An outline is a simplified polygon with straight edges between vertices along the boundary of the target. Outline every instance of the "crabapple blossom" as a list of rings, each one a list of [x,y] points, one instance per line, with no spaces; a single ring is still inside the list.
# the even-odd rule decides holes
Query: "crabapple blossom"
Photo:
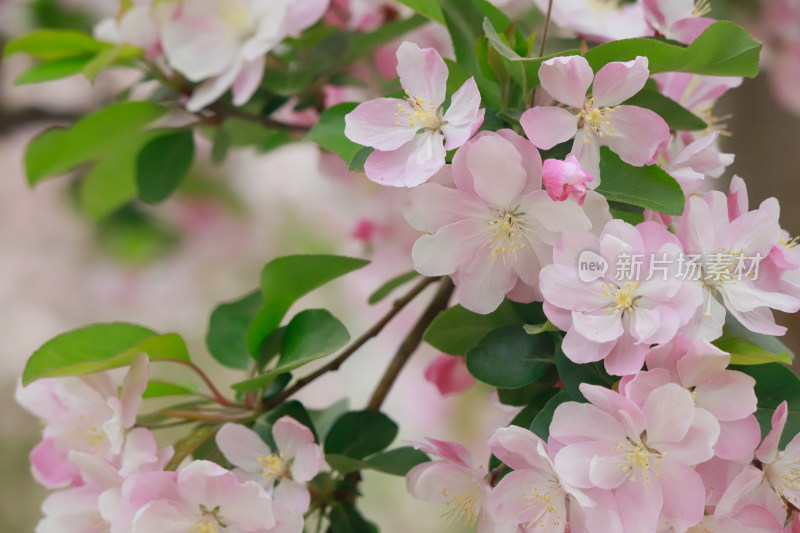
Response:
[[[161,41],[168,65],[193,82],[203,82],[193,93],[186,106],[189,111],[199,111],[220,97],[229,89],[233,88],[233,104],[244,105],[256,91],[264,74],[266,54],[288,36],[301,31],[320,20],[330,0],[190,0],[185,0],[173,16],[161,25]]]
[[[779,444],[788,416],[788,407],[787,402],[783,401],[774,412],[772,419],[772,428],[756,451],[755,457],[760,462],[764,481],[782,498],[796,508],[800,506],[800,435],[795,436],[786,446],[783,451],[779,451]]]
[[[446,505],[448,509],[441,515],[452,523],[461,523],[468,526],[477,526],[478,533],[514,533],[518,526],[497,524],[486,508],[491,487],[486,480],[487,472],[483,467],[473,467],[471,456],[466,449],[458,444],[428,438],[429,444],[416,444],[415,447],[440,459],[417,465],[410,470],[406,477],[408,491],[415,499]]]
[[[703,519],[705,490],[702,480],[692,467],[713,457],[713,447],[720,431],[713,416],[695,407],[690,392],[674,383],[664,385],[653,390],[641,408],[620,394],[605,388],[584,383],[579,389],[590,403],[565,402],[556,408],[550,428],[551,444],[555,441],[560,448],[554,458],[555,471],[563,481],[580,489],[598,488],[613,491],[625,532],[655,533],[660,517],[670,522],[677,531],[684,531]]]
[[[563,201],[572,196],[581,206],[584,202],[587,188],[586,184],[592,181],[594,177],[583,169],[574,155],[570,155],[563,161],[556,159],[548,159],[543,162],[542,178],[545,188],[552,199],[558,201]]]
[[[738,77],[707,76],[678,72],[669,72],[652,75],[661,93],[670,98],[703,119],[711,130],[719,130],[725,132],[723,121],[726,117],[718,117],[713,114],[713,107],[717,100],[730,89],[741,85],[743,78]],[[697,135],[691,132],[679,132],[685,144],[689,144]],[[705,130],[699,134],[705,136],[710,132]]]
[[[727,369],[730,359],[729,355],[708,342],[679,334],[669,342],[652,348],[645,357],[647,370],[623,378],[618,389],[641,408],[651,390],[668,383],[676,383],[691,391],[696,407],[706,411],[716,418],[720,426],[720,436],[714,448],[716,456],[723,459],[736,460],[751,457],[760,440],[761,435],[759,425],[753,414],[756,409],[757,399],[754,391],[755,379],[741,372]],[[737,398],[733,403],[730,398]]]
[[[646,23],[642,6],[638,3],[622,3],[612,0],[560,0],[552,3],[552,19],[558,26],[572,31],[583,37],[598,41],[604,41],[640,37],[651,35],[652,31]],[[548,9],[548,0],[533,0],[537,7],[545,14]]]
[[[691,282],[703,290],[704,302],[684,332],[710,341],[720,336],[727,309],[737,320],[753,332],[782,336],[786,329],[775,324],[771,309],[794,312],[800,308],[800,300],[794,296],[778,293],[758,279],[757,264],[770,253],[773,247],[780,244],[781,230],[774,213],[764,207],[744,213],[730,221],[728,200],[722,192],[712,191],[703,198],[695,197],[688,198],[685,211],[677,226],[677,235],[688,255],[697,257],[697,275],[690,276]]]
[[[641,369],[647,352],[651,345],[670,341],[691,318],[702,301],[702,294],[698,287],[675,276],[672,265],[682,250],[675,236],[653,222],[645,222],[634,227],[620,220],[613,220],[606,225],[599,236],[586,231],[567,232],[554,248],[554,264],[542,268],[539,286],[545,300],[544,311],[551,322],[566,332],[562,347],[566,356],[578,364],[603,360],[607,372],[616,375],[634,374]],[[608,268],[593,279],[581,279],[581,256],[587,251],[595,252]]]
[[[660,166],[677,181],[686,195],[696,192],[702,187],[705,177],[719,178],[727,167],[734,162],[734,154],[720,153],[716,147],[719,131],[714,131],[709,134],[696,140],[677,135],[673,137],[666,148],[662,151],[659,160]]]
[[[467,369],[464,357],[450,355],[442,353],[435,358],[427,367],[424,374],[426,380],[434,384],[442,396],[462,392],[469,388],[475,381]]]
[[[160,21],[168,19],[175,5],[164,5],[154,7],[152,0],[135,0],[121,15],[104,19],[97,24],[94,29],[95,39],[116,44],[128,44],[142,48],[147,59],[153,60],[157,59],[163,55],[160,41],[159,28]]]
[[[705,16],[711,9],[707,0],[663,0],[640,0],[647,22],[658,35],[687,44],[692,42],[715,21]]]
[[[443,183],[428,183],[411,190],[404,212],[407,221],[418,230],[430,233],[417,239],[412,251],[415,267],[421,274],[432,276],[451,275],[458,288],[459,303],[477,313],[488,313],[497,308],[506,296],[515,301],[529,302],[539,298],[537,279],[540,266],[551,262],[553,245],[564,231],[572,229],[590,230],[595,219],[602,225],[608,218],[607,204],[599,195],[591,193],[582,209],[574,199],[555,203],[541,187],[541,160],[537,150],[527,141],[509,130],[480,134],[458,151],[451,165],[439,177]]]
[[[482,124],[485,112],[480,106],[480,95],[474,78],[470,78],[453,94],[449,108],[443,112],[448,74],[447,65],[434,48],[421,49],[413,43],[404,42],[397,51],[397,72],[407,96],[405,100],[390,98],[380,98],[363,103],[345,117],[345,135],[354,142],[376,149],[367,159],[364,167],[368,178],[380,184],[399,187],[413,187],[425,182],[445,165],[445,151],[455,149],[467,142]]]
[[[541,85],[553,98],[566,107],[538,106],[523,112],[520,122],[528,138],[540,149],[549,149],[556,145],[574,138],[572,150],[584,169],[596,178],[592,183],[593,188],[600,183],[600,146],[608,146],[626,162],[637,167],[654,162],[659,149],[670,140],[669,127],[663,119],[652,111],[640,107],[620,104],[640,91],[649,77],[648,58],[640,56],[633,61],[608,63],[595,74],[586,59],[581,56],[555,57],[544,62],[539,69]],[[586,97],[591,85],[592,97]]]
[[[256,481],[272,494],[276,503],[284,504],[302,513],[308,509],[310,501],[309,491],[304,484],[311,480],[320,470],[323,464],[323,457],[321,449],[314,441],[314,436],[310,430],[289,416],[284,416],[275,422],[272,430],[277,448],[273,451],[258,434],[243,425],[230,423],[224,425],[217,434],[216,441],[219,448],[228,461],[238,468],[234,471],[241,481]]]
[[[276,525],[271,498],[259,484],[251,481],[240,483],[233,473],[212,462],[199,460],[185,465],[176,472],[152,472],[131,478],[124,483],[122,490],[124,504],[134,507],[139,506],[133,515],[130,524],[130,533],[151,533],[155,531],[166,533],[182,533],[188,531],[203,533],[216,533],[223,530],[235,533],[266,533]]]
[[[134,426],[149,374],[149,362],[146,354],[140,354],[134,361],[125,377],[120,392],[108,373],[98,373],[80,377],[50,378],[38,380],[25,387],[18,385],[15,396],[17,403],[45,422],[42,441],[34,448],[30,455],[33,476],[40,483],[49,488],[58,488],[81,483],[80,473],[68,457],[71,451],[86,452],[111,460],[115,459],[123,450],[127,433]]]

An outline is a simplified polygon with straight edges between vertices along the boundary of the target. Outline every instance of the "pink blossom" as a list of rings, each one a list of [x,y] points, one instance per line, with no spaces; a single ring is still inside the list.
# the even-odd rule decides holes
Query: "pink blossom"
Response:
[[[696,2],[692,0],[641,0],[647,22],[658,35],[687,44],[692,42],[709,26],[713,23],[714,19],[704,17],[711,9],[707,2]]]
[[[182,533],[187,531],[212,532],[223,530],[238,533],[266,533],[276,525],[271,498],[260,485],[251,481],[240,483],[233,473],[210,461],[193,461],[176,472],[155,472],[134,477],[125,482],[122,491],[124,503],[129,507],[138,508],[132,516],[130,533]]]
[[[606,225],[599,237],[585,231],[567,232],[554,248],[554,264],[543,268],[540,277],[540,288],[545,300],[544,310],[551,322],[567,333],[562,344],[563,351],[573,362],[582,363],[603,360],[607,372],[616,375],[634,374],[641,369],[645,356],[651,345],[670,341],[682,326],[686,325],[702,301],[701,293],[697,287],[675,276],[673,265],[681,252],[680,244],[674,236],[654,222],[646,222],[634,227],[620,220],[613,220]],[[587,251],[595,254],[592,260],[605,262],[607,269],[590,278],[581,279],[581,258]]]
[[[310,496],[305,484],[319,472],[323,464],[323,455],[310,430],[289,416],[284,416],[274,423],[272,431],[278,449],[273,451],[258,434],[243,425],[230,423],[224,425],[217,434],[216,441],[219,448],[228,461],[238,468],[234,471],[240,480],[255,481],[272,493],[276,502],[286,505],[303,513],[309,508]]]
[[[134,361],[125,377],[120,393],[108,373],[100,373],[79,377],[55,378],[37,380],[26,387],[18,386],[15,395],[16,400],[20,405],[45,422],[42,441],[30,453],[32,472],[35,479],[46,487],[55,488],[81,483],[80,474],[74,464],[69,461],[68,454],[72,451],[91,453],[112,461],[122,452],[128,431],[134,426],[149,373],[149,363],[146,354],[141,354]]]
[[[755,379],[741,372],[727,369],[731,357],[708,342],[678,334],[671,342],[652,348],[646,355],[647,370],[632,376],[626,376],[620,384],[620,391],[641,408],[652,390],[668,383],[677,383],[691,392],[697,409],[703,409],[716,418],[720,426],[720,436],[715,446],[715,456],[725,459],[736,460],[751,457],[761,437],[759,424],[753,415],[756,409],[757,401],[754,390]]]
[[[648,36],[653,34],[644,17],[644,11],[639,3],[622,3],[606,0],[560,0],[552,3],[552,12],[551,17],[554,23],[561,27],[572,31],[583,37],[598,41],[606,41]],[[548,0],[533,0],[537,7],[545,14],[548,8]]]
[[[329,0],[196,0],[185,0],[173,17],[163,23],[161,30],[161,41],[169,65],[192,82],[203,82],[194,92],[186,106],[189,111],[196,112],[210,104],[232,87],[234,105],[242,105],[250,99],[260,84],[265,68],[265,55],[287,36],[301,31],[319,20],[327,8]]]
[[[619,155],[623,161],[635,166],[641,166],[654,162],[658,149],[670,140],[669,127],[660,116],[647,109],[620,104],[640,91],[649,77],[648,58],[640,56],[629,62],[610,62],[594,74],[586,59],[580,55],[549,59],[540,66],[539,73],[542,86],[551,96],[566,107],[538,106],[528,110],[522,115],[520,122],[528,138],[540,149],[549,149],[574,137],[572,152],[580,162],[582,167],[596,178],[591,186],[596,187],[600,181],[600,146],[607,146]],[[592,86],[592,97],[586,97],[590,86]]]
[[[483,468],[473,467],[470,454],[465,448],[455,443],[440,441],[428,438],[430,445],[417,443],[416,447],[441,459],[419,464],[409,471],[406,478],[408,491],[414,498],[448,506],[442,516],[452,523],[461,523],[467,526],[477,526],[478,533],[513,533],[518,529],[514,526],[503,526],[496,524],[486,508],[491,487],[486,480],[487,471]]]
[[[800,463],[800,435],[795,436],[786,446],[783,451],[779,451],[779,442],[785,426],[788,415],[788,405],[784,400],[774,412],[772,419],[772,428],[765,438],[761,445],[756,451],[756,458],[762,464],[763,480],[770,485],[777,494],[795,507],[800,507],[800,476],[797,471]]]
[[[424,374],[426,380],[434,384],[443,396],[462,392],[469,388],[474,382],[474,379],[467,369],[464,357],[445,354],[439,354],[427,367]]]
[[[457,152],[451,167],[446,167],[441,176],[442,183],[428,183],[411,191],[403,213],[407,221],[418,230],[430,233],[417,239],[412,251],[415,267],[422,274],[432,276],[451,275],[458,288],[458,300],[464,307],[478,313],[493,312],[506,296],[516,301],[529,302],[539,298],[537,278],[540,267],[551,262],[552,247],[563,231],[574,229],[590,230],[594,219],[601,224],[608,220],[607,204],[600,195],[591,193],[582,209],[573,199],[555,203],[541,187],[541,160],[537,150],[523,138],[508,130],[481,134]]]
[[[584,203],[587,188],[586,184],[592,181],[594,177],[583,169],[574,155],[569,155],[564,161],[553,159],[546,159],[543,164],[542,179],[545,187],[552,200],[563,201],[570,197],[574,198],[580,206]]]
[[[553,440],[562,446],[555,456],[555,470],[562,480],[576,487],[613,490],[621,519],[626,531],[641,533],[655,533],[660,517],[670,522],[676,531],[685,531],[703,518],[705,490],[701,478],[691,467],[711,458],[719,430],[715,418],[695,408],[690,391],[672,383],[654,389],[641,408],[617,392],[594,385],[582,384],[580,390],[590,403],[567,402],[557,407],[550,427],[551,445]]]
[[[727,310],[749,330],[770,335],[782,335],[786,329],[775,324],[771,309],[794,312],[800,308],[800,300],[793,296],[776,292],[757,278],[757,265],[780,242],[781,230],[773,212],[764,208],[744,213],[734,220],[729,219],[728,200],[722,192],[713,191],[702,198],[690,197],[677,228],[677,235],[688,255],[696,258],[692,274],[688,276],[694,284],[703,290],[705,302],[685,330],[687,334],[710,340],[719,337]]]
[[[443,107],[446,95],[447,68],[441,56],[432,48],[421,49],[413,43],[404,42],[397,51],[398,64],[397,69],[401,84],[407,95],[407,99],[381,98],[363,103],[346,116],[345,134],[350,140],[377,149],[366,159],[365,168],[368,178],[380,184],[401,187],[413,187],[425,182],[445,164],[445,151],[459,148],[474,134],[483,122],[484,110],[480,109],[480,94],[474,79],[469,79],[452,97],[450,106],[445,113]]]
[[[42,511],[44,516],[37,525],[35,531],[37,533],[108,533],[110,524],[102,517],[98,505],[98,501],[101,491],[94,487],[88,486],[81,486],[55,492],[49,495],[42,504]]]
[[[710,134],[696,139],[675,135],[662,153],[662,158],[659,162],[664,170],[678,182],[686,195],[696,192],[702,187],[705,177],[718,178],[734,160],[734,155],[720,152],[715,145],[720,131],[714,131]]]
[[[514,470],[503,478],[491,492],[488,502],[488,509],[496,522],[511,525],[523,525],[526,531],[540,533],[559,533],[565,531],[570,513],[576,512],[578,505],[590,512],[595,503],[579,490],[563,483],[556,473],[545,443],[530,431],[514,426],[497,429],[489,442],[492,453],[499,459]]]
[[[151,0],[140,0],[135,2],[122,13],[116,17],[111,17],[101,20],[94,28],[95,39],[119,45],[126,44],[142,48],[146,58],[152,60],[160,58],[163,54],[160,41],[159,28],[160,22],[169,18],[171,6],[153,8]]]

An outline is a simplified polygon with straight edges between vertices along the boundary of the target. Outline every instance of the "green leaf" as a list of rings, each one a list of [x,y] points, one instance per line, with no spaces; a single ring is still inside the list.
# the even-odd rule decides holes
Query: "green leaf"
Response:
[[[520,325],[512,325],[497,329],[489,333],[473,348],[466,353],[467,368],[474,377],[493,386],[511,389],[522,387],[542,377],[555,362],[553,358],[554,345],[551,339],[545,335],[528,335]]]
[[[324,255],[296,255],[277,258],[266,265],[261,274],[261,288],[264,304],[249,328],[247,343],[251,355],[257,354],[261,344],[268,335],[279,326],[281,321],[290,307],[296,300],[315,289],[337,278],[367,265],[368,261],[340,256]]]
[[[41,378],[83,375],[130,365],[138,354],[144,352],[148,354],[151,361],[168,360],[190,361],[185,343],[179,335],[173,333],[160,335],[149,329],[136,325],[124,323],[103,323],[89,326],[64,333],[47,342],[30,357],[23,373],[23,386]]]
[[[30,184],[34,185],[45,178],[61,174],[81,164],[92,160],[122,146],[135,142],[136,138],[142,135],[141,129],[165,113],[166,109],[153,103],[138,101],[116,104],[96,112],[80,120],[71,129],[51,128],[37,137],[28,145],[25,155],[26,173]]]
[[[206,336],[206,346],[213,357],[223,365],[231,368],[247,370],[253,361],[246,344],[247,332],[252,320],[263,306],[263,299],[260,290],[256,290],[234,301],[221,304],[212,312]]]
[[[654,210],[669,215],[681,215],[684,209],[685,199],[682,190],[676,180],[656,165],[649,166],[635,167],[622,161],[619,156],[606,147],[601,147],[601,159],[600,164],[601,182],[596,190],[609,200],[635,205]]]
[[[156,380],[152,380],[148,382],[147,387],[143,394],[143,398],[154,398],[170,396],[197,394],[197,388],[193,383],[180,384]]]
[[[352,172],[365,172],[365,165],[366,161],[369,156],[375,149],[371,147],[363,147],[358,151],[352,159],[349,164],[349,170]]]
[[[330,529],[332,533],[377,533],[377,529],[368,522],[366,520],[357,509],[354,504],[345,502],[337,502],[332,505],[329,513]]]
[[[76,57],[67,57],[46,62],[35,66],[28,70],[15,80],[15,84],[19,85],[39,83],[69,77],[81,73],[84,67],[92,58],[88,56],[80,56]]]
[[[189,169],[194,159],[195,146],[192,130],[168,130],[145,144],[138,156],[136,164],[136,180],[139,196],[145,203],[156,204],[166,199],[177,187]]]
[[[326,408],[318,410],[308,410],[308,413],[320,437],[323,438],[327,435],[334,423],[338,418],[348,411],[350,403],[349,398],[345,397],[332,404]]]
[[[471,0],[480,13],[495,27],[505,30],[512,22],[510,18],[502,11],[499,8],[485,0]]]
[[[449,308],[438,315],[425,332],[423,339],[435,348],[445,353],[453,355],[465,355],[467,351],[476,346],[483,337],[491,331],[503,326],[524,323],[509,301],[504,301],[494,312],[484,315],[475,313],[467,310],[459,305]]]
[[[557,407],[562,404],[569,401],[580,401],[580,399],[566,390],[562,390],[548,400],[547,402],[535,416],[529,428],[532,432],[547,442],[549,435],[549,428],[552,421],[553,415]]]
[[[81,205],[86,212],[96,221],[100,221],[136,197],[136,163],[141,147],[156,134],[152,131],[148,131],[126,144],[121,144],[110,151],[93,167],[89,170],[81,183],[79,196]]]
[[[143,49],[133,46],[125,44],[104,50],[99,53],[86,64],[82,71],[84,75],[90,82],[94,82],[97,76],[104,70],[112,66],[143,55]]]
[[[405,476],[412,467],[430,460],[425,453],[412,447],[402,447],[374,455],[366,459],[356,459],[340,454],[327,454],[325,458],[326,462],[339,473],[346,474],[361,470],[372,470],[393,475]]]
[[[216,434],[220,426],[199,425],[190,434],[174,443],[174,455],[164,469],[167,471],[176,470],[185,459],[193,454],[199,448]]]
[[[779,353],[774,353],[744,339],[738,338],[729,338],[727,339],[720,339],[712,343],[719,348],[731,354],[731,360],[730,364],[737,365],[757,365],[776,362],[791,365],[792,359],[787,352]]]
[[[341,348],[349,342],[350,337],[344,325],[326,310],[318,309],[313,309],[300,312],[289,323],[284,334],[281,354],[276,368],[259,376],[233,385],[234,390],[241,392],[264,388],[279,375],[293,370],[320,358],[328,356]]]
[[[100,42],[86,34],[74,31],[42,29],[28,34],[13,40],[6,45],[2,56],[6,58],[18,53],[25,53],[37,59],[48,61],[80,56],[92,56],[106,49],[111,48],[109,44]]]
[[[672,130],[685,130],[689,131],[704,130],[709,126],[699,117],[670,98],[663,95],[654,90],[643,90],[627,100],[622,104],[637,106],[651,110],[663,118]]]
[[[445,23],[445,19],[438,1],[436,0],[397,0],[401,3],[411,8],[417,13],[426,17],[431,20],[444,25]]]
[[[785,361],[785,356],[788,356],[790,360],[794,360],[794,352],[776,337],[768,335],[752,332],[744,326],[731,314],[727,312],[723,330],[723,334],[719,340],[724,342],[729,339],[734,338],[742,339],[750,344],[754,345],[775,356],[776,361]],[[735,363],[730,364],[747,364],[743,362]]]
[[[398,428],[394,422],[384,414],[377,411],[365,410],[367,411],[355,411],[344,414],[336,421],[325,439],[324,448],[326,454],[339,454],[355,459],[362,459],[387,448],[397,436]]]
[[[395,277],[385,283],[376,290],[368,297],[368,302],[371,306],[381,301],[393,291],[397,288],[420,276],[415,270],[410,271]]]
[[[758,73],[759,59],[761,44],[750,36],[747,31],[737,25],[727,21],[717,21],[710,26],[690,45],[686,47],[650,38],[639,38],[614,41],[599,46],[587,52],[585,56],[595,72],[609,62],[634,60],[637,56],[646,56],[649,61],[650,74],[665,72],[685,72],[704,75],[755,77]]]
[[[349,140],[345,135],[345,116],[354,110],[358,104],[354,103],[343,103],[329,108],[322,113],[318,121],[308,133],[306,138],[325,149],[338,154],[349,164],[362,149],[362,146]]]
[[[780,440],[780,446],[784,447],[793,437],[800,433],[800,381],[790,368],[777,363],[770,363],[761,365],[736,367],[735,369],[744,372],[756,380],[755,391],[758,401],[758,407],[755,415],[760,424],[763,437],[771,430],[771,419],[772,415],[781,402],[786,401],[788,410],[787,422]]]
[[[564,353],[559,344],[555,354],[555,359],[559,376],[564,386],[564,390],[568,392],[574,397],[583,397],[578,388],[582,383],[586,383],[603,386],[610,389],[614,383],[618,381],[618,378],[612,377],[606,372],[602,361],[595,362],[584,364],[577,364],[570,360]]]

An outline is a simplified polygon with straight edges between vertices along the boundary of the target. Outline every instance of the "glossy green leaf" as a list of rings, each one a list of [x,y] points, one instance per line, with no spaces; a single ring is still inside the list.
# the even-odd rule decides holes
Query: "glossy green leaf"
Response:
[[[371,306],[381,301],[399,287],[420,276],[417,272],[413,270],[395,277],[385,283],[376,290],[368,297],[368,302]]]
[[[732,314],[727,313],[723,330],[723,335],[715,343],[722,342],[724,343],[731,339],[741,339],[754,346],[749,349],[754,353],[758,347],[766,352],[761,354],[766,357],[774,357],[775,362],[786,362],[788,365],[795,357],[794,352],[776,337],[768,335],[752,332],[736,320]],[[748,364],[745,362],[740,362],[734,363],[732,357],[732,364]],[[734,354],[730,350],[724,350]],[[788,356],[789,361],[785,360]]]
[[[29,183],[33,185],[45,178],[62,174],[83,163],[91,161],[119,147],[133,143],[142,135],[142,129],[165,113],[167,109],[149,102],[138,101],[116,104],[86,116],[69,129],[55,128],[47,130],[37,137],[28,145],[25,155],[26,171]]]
[[[329,108],[322,113],[318,121],[309,132],[306,138],[325,149],[338,154],[349,164],[362,149],[361,145],[349,140],[344,134],[345,126],[345,116],[356,108],[358,104],[354,103],[342,103]]]
[[[606,147],[601,147],[601,159],[600,164],[601,184],[595,189],[609,200],[639,206],[670,215],[681,215],[684,209],[685,199],[682,190],[676,180],[660,168],[654,165],[650,166],[635,167],[622,161],[619,156]]]
[[[80,74],[85,66],[92,58],[88,56],[79,56],[77,57],[67,57],[46,62],[35,66],[29,69],[15,80],[15,85],[21,85],[45,82]]]
[[[189,395],[195,394],[198,392],[196,386],[191,383],[181,384],[156,380],[152,380],[148,382],[146,390],[143,394],[143,398],[157,398],[170,396]]]
[[[800,380],[788,367],[775,363],[759,365],[741,366],[734,368],[751,376],[756,380],[755,391],[758,401],[758,407],[755,415],[761,426],[762,436],[766,436],[771,428],[771,419],[775,409],[781,402],[786,401],[788,408],[788,415],[785,427],[780,440],[780,446],[784,447],[795,435],[800,434]]]
[[[555,346],[547,335],[528,335],[520,325],[512,325],[497,329],[487,334],[477,345],[466,353],[466,362],[469,372],[478,379],[493,386],[511,389],[522,387],[542,377],[555,363],[553,355]]]
[[[9,42],[4,48],[3,57],[7,58],[18,53],[25,53],[37,59],[48,61],[80,56],[92,56],[106,49],[111,48],[109,44],[100,42],[85,33],[67,30],[58,30],[42,29],[19,37]]]
[[[343,502],[336,502],[331,507],[328,515],[330,523],[329,530],[333,533],[377,533],[377,529],[364,518],[353,503]]]
[[[161,134],[144,145],[139,154],[136,164],[136,182],[139,196],[145,203],[156,204],[168,198],[177,187],[190,168],[194,158],[195,148],[192,130],[171,130]]]
[[[296,255],[277,258],[266,265],[261,274],[261,288],[264,305],[253,321],[248,331],[248,348],[252,356],[257,354],[262,341],[280,325],[281,321],[290,307],[296,300],[315,289],[337,278],[367,265],[368,261],[340,256],[324,255]]]
[[[736,365],[757,365],[776,362],[791,365],[792,360],[789,354],[785,352],[781,353],[774,353],[763,348],[747,340],[739,338],[729,338],[716,340],[713,344],[722,350],[731,354],[731,364]]]
[[[411,8],[417,13],[426,17],[431,20],[445,25],[445,20],[438,0],[397,0],[401,3]]]
[[[358,151],[349,163],[349,170],[352,172],[365,172],[365,164],[369,156],[375,149],[371,147],[363,147]]]
[[[548,400],[546,404],[535,415],[529,429],[535,434],[547,442],[549,435],[549,430],[553,415],[557,407],[562,404],[569,401],[581,401],[582,397],[577,397],[564,389]]]
[[[611,376],[606,372],[602,361],[583,364],[579,364],[572,361],[566,356],[559,345],[555,354],[555,359],[559,376],[564,386],[564,389],[575,397],[583,397],[579,390],[579,386],[583,383],[603,386],[610,389],[619,378]]]
[[[183,339],[175,333],[161,335],[141,326],[123,323],[103,323],[89,326],[64,333],[47,342],[30,357],[23,373],[23,383],[25,385],[39,378],[83,375],[130,365],[138,353],[147,353],[151,361],[168,360],[189,361],[189,355]]]
[[[361,56],[368,55],[374,52],[378,47],[396,40],[402,37],[406,34],[424,24],[428,23],[428,19],[420,15],[414,15],[410,17],[393,21],[383,25],[371,32],[359,34],[353,37],[350,49],[350,56],[347,61],[351,61]],[[430,4],[435,4],[435,9],[440,11],[437,3],[431,1]],[[353,85],[353,83],[348,83],[345,85]],[[426,0],[418,0],[427,3]]]
[[[326,310],[318,309],[313,309],[300,312],[289,323],[284,334],[281,354],[276,368],[259,376],[233,385],[234,390],[241,392],[264,388],[279,375],[301,367],[313,361],[329,355],[337,351],[349,342],[350,337],[345,326]]]
[[[361,459],[383,450],[389,446],[397,436],[398,428],[394,422],[384,414],[377,411],[365,410],[367,411],[355,411],[344,414],[336,421],[325,439],[324,448],[326,454],[339,454],[355,459]]]
[[[750,36],[746,30],[735,24],[727,21],[717,21],[707,28],[692,44],[687,47],[650,38],[624,39],[603,44],[587,52],[585,56],[595,72],[609,62],[634,60],[637,56],[646,56],[649,61],[650,74],[665,72],[685,72],[704,75],[755,77],[758,73],[761,44]]]
[[[213,357],[224,366],[237,369],[246,370],[254,362],[246,345],[247,332],[252,320],[263,306],[263,299],[260,290],[256,290],[234,301],[219,305],[211,314],[206,339],[206,346]]]
[[[326,408],[317,410],[309,409],[308,413],[320,437],[324,439],[337,419],[349,410],[350,402],[349,398],[343,397]]]
[[[325,460],[331,467],[341,474],[345,474],[361,470],[372,470],[393,475],[405,476],[411,468],[419,464],[429,461],[429,457],[423,452],[412,447],[401,447],[374,455],[365,459],[356,459],[340,454],[327,454]]]
[[[485,315],[474,313],[458,305],[449,308],[438,315],[425,332],[423,339],[435,348],[445,353],[453,355],[464,355],[469,350],[478,344],[481,339],[491,331],[503,326],[524,323],[509,301],[504,301],[494,312]]]

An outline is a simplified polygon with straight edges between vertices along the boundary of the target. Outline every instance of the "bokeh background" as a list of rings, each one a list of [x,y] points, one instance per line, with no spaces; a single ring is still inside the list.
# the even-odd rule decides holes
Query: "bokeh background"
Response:
[[[358,276],[350,276],[297,306],[323,305],[332,309],[356,336],[371,324],[371,318],[384,310],[367,306],[366,296],[386,279],[411,269],[409,251],[416,234],[399,219],[402,191],[382,189],[342,169],[336,158],[321,153],[312,144],[294,144],[263,155],[248,149],[234,153],[221,168],[211,164],[204,141],[187,189],[158,207],[126,209],[98,225],[78,210],[70,179],[57,179],[29,189],[21,161],[26,143],[47,126],[69,123],[73,118],[113,99],[116,92],[134,82],[129,72],[103,73],[93,86],[81,78],[15,88],[13,81],[29,64],[23,56],[0,63],[0,450],[0,533],[32,532],[39,517],[39,506],[46,492],[35,485],[28,472],[27,453],[39,438],[39,423],[15,405],[12,394],[27,357],[53,335],[88,323],[116,320],[138,323],[163,332],[178,331],[188,342],[194,358],[222,383],[235,381],[236,375],[213,363],[203,344],[209,314],[218,303],[236,298],[255,287],[263,264],[280,254],[326,252],[370,257],[374,263]],[[724,190],[730,175],[739,174],[747,181],[752,206],[773,195],[781,199],[781,224],[794,236],[800,229],[800,118],[775,101],[768,76],[762,75],[725,95],[715,115],[729,115],[722,149],[736,154],[736,161],[717,185]],[[401,439],[419,440],[426,435],[471,443],[478,462],[487,459],[483,438],[514,415],[491,401],[489,391],[477,384],[463,395],[443,398],[422,376],[426,364],[437,354],[428,348],[415,357],[388,398],[386,409],[401,424]],[[337,373],[325,377],[301,397],[311,407],[322,407],[347,396],[354,407],[362,406],[396,346],[415,318],[413,306]],[[87,25],[116,11],[116,0],[0,0],[0,43],[35,26]],[[403,479],[366,478],[364,511],[387,531],[407,531],[410,516],[418,533],[443,530],[436,506],[417,502],[405,493]],[[800,352],[800,316],[782,316],[779,322],[790,327],[785,343]],[[174,376],[177,369],[156,367],[155,373]]]

